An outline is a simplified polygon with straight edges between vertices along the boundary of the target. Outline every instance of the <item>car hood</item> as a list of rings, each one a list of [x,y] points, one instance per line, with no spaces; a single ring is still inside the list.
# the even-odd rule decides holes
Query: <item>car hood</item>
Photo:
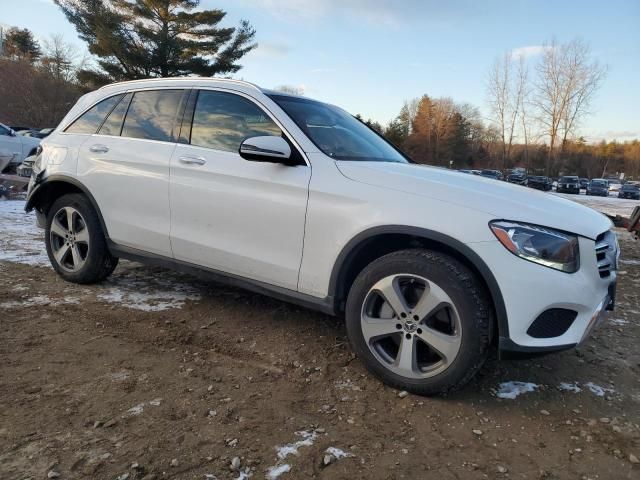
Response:
[[[613,226],[611,221],[604,215],[577,203],[549,193],[545,193],[500,181],[440,168],[421,165],[383,162],[336,161],[336,165],[343,175],[354,181],[440,200],[490,214],[496,218],[529,223],[567,231],[593,239]]]

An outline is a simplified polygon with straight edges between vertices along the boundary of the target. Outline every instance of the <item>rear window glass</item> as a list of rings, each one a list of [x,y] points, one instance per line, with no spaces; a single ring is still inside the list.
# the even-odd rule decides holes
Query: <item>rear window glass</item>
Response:
[[[173,141],[172,133],[183,92],[182,90],[156,90],[154,91],[141,91],[134,94],[125,119],[121,135],[125,137],[163,141]]]
[[[124,95],[115,95],[100,102],[94,106],[78,118],[69,126],[64,131],[68,133],[87,134],[92,134],[96,132],[106,117],[123,96]]]

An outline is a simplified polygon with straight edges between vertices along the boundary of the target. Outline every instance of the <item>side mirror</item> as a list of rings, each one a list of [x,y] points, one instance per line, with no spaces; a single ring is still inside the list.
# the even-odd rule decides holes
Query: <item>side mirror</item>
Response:
[[[9,129],[9,136],[14,137],[18,134],[12,129]]]
[[[286,140],[278,136],[256,136],[244,140],[240,146],[239,153],[241,157],[247,160],[252,161],[276,163],[281,163],[287,165],[291,165],[291,149]]]

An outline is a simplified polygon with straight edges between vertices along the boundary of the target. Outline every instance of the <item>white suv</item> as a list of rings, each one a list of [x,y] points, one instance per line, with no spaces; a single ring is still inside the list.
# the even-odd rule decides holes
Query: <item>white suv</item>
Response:
[[[607,217],[565,199],[494,180],[415,164],[368,127],[340,108],[305,98],[262,89],[245,82],[207,78],[180,78],[137,81],[109,85],[82,97],[41,147],[31,180],[26,210],[36,209],[39,225],[46,227],[46,247],[54,269],[66,280],[80,283],[99,282],[111,273],[120,257],[210,273],[214,278],[332,314],[344,315],[352,348],[373,373],[390,385],[420,394],[445,393],[464,384],[476,373],[493,348],[504,354],[549,352],[577,346],[614,301],[618,244]]]

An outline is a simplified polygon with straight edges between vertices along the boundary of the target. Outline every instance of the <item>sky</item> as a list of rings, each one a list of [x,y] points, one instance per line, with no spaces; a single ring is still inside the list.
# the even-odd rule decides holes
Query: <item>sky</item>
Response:
[[[202,8],[220,8],[227,11],[223,26],[234,26],[242,19],[249,20],[255,29],[258,47],[241,60],[243,67],[235,76],[267,88],[289,85],[303,89],[307,96],[339,105],[354,114],[358,113],[384,124],[396,116],[404,101],[427,94],[433,97],[452,97],[455,101],[475,104],[487,117],[486,83],[489,68],[496,58],[508,51],[522,53],[534,65],[544,45],[554,39],[560,43],[579,38],[588,43],[596,60],[607,67],[607,76],[591,107],[592,114],[581,125],[580,132],[590,141],[640,138],[640,0],[448,0],[201,0]],[[0,24],[30,28],[39,38],[62,33],[65,40],[84,48],[75,31],[51,0],[0,0]]]

